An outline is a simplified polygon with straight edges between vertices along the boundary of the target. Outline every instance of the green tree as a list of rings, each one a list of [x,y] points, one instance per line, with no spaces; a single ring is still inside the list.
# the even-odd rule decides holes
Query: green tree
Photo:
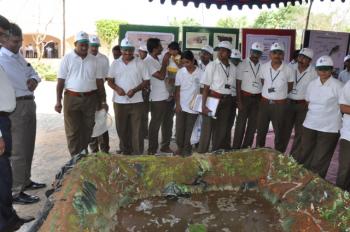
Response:
[[[249,27],[251,26],[249,22],[248,21],[246,16],[242,16],[244,17],[234,18],[228,17],[219,19],[216,24],[216,26],[220,27],[229,28],[240,28]]]
[[[307,11],[307,8],[303,6],[296,6],[288,5],[287,7],[281,8],[277,10],[270,10],[261,12],[255,21],[254,26],[256,28],[271,28],[292,29],[300,29],[304,28],[305,24],[305,20]]]
[[[170,26],[179,26],[177,27],[186,26],[201,26],[201,24],[195,20],[196,19],[190,18],[188,17],[182,20],[178,20],[175,16],[169,23]]]
[[[127,22],[126,21],[118,20],[112,20],[102,19],[104,20],[99,20],[95,22],[97,33],[101,41],[106,47],[108,52],[110,51],[112,43],[118,36],[119,32],[119,25],[122,24],[127,24]]]

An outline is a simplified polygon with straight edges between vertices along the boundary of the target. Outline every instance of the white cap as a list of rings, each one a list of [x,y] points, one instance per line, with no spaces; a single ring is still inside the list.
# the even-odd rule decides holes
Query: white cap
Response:
[[[322,56],[319,58],[318,59],[316,63],[316,67],[329,66],[333,66],[333,62],[330,56]]]
[[[252,45],[251,50],[256,50],[257,51],[264,52],[264,47],[262,43],[258,42],[254,42]]]
[[[89,37],[87,33],[83,31],[81,31],[77,33],[75,37],[75,42],[85,43],[89,43]]]
[[[225,48],[231,51],[232,49],[232,44],[228,41],[221,41],[215,48],[215,50],[218,50],[220,48]]]
[[[97,137],[101,135],[109,129],[111,128],[112,124],[112,119],[110,115],[110,114],[107,113],[106,110],[102,109],[103,110],[97,111],[95,113],[95,123],[91,137]]]
[[[143,51],[148,52],[147,47],[145,44],[142,44],[139,48],[139,50]]]
[[[350,54],[344,57],[344,62],[347,62],[345,61],[350,60]]]
[[[284,53],[284,46],[281,44],[277,42],[276,42],[272,44],[270,48],[270,51],[283,51]]]
[[[231,55],[230,58],[235,59],[241,59],[241,55],[240,51],[236,49],[232,49]]]
[[[126,38],[124,38],[121,42],[120,46],[122,49],[125,48],[135,48],[134,43],[133,45],[132,41],[130,41]]]
[[[212,47],[209,45],[205,45],[205,46],[200,49],[204,51],[205,51],[212,55],[213,55],[214,51]]]
[[[96,46],[100,46],[100,41],[98,37],[99,36],[93,35],[92,34],[89,38],[89,44],[92,45]]]
[[[312,49],[308,48],[302,48],[299,53],[299,55],[303,55],[311,59],[313,58],[313,54],[314,54]]]

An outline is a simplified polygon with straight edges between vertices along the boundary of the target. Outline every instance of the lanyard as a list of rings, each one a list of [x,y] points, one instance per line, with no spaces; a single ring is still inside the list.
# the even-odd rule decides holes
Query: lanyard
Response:
[[[255,72],[250,61],[249,60],[249,64],[252,71],[254,75],[254,76],[256,80],[257,75],[259,72],[260,66],[260,62],[257,69],[257,70],[256,74]]]
[[[227,78],[228,81],[229,78],[229,74],[230,76],[229,69],[227,71],[227,67],[226,69],[223,64],[220,62],[220,64]]]
[[[298,79],[297,70],[295,70],[295,85],[297,85],[302,79],[306,74],[308,72],[304,72],[302,76]]]
[[[272,85],[274,81],[276,79],[280,73],[280,71],[278,71],[278,72],[275,76],[274,78],[272,75],[272,70],[270,67],[270,76],[272,84],[271,82]]]

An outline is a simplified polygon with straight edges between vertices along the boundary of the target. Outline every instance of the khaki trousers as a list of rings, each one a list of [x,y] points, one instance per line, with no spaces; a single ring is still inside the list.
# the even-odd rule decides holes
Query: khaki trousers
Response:
[[[190,155],[192,152],[192,146],[190,141],[194,125],[198,116],[197,114],[193,114],[186,112],[182,111],[178,113],[176,113],[176,141],[179,153],[182,155]]]
[[[228,125],[226,137],[225,135],[225,141],[224,146],[228,148],[229,149],[231,148],[232,134],[232,127],[233,127],[236,115],[236,107],[237,109],[236,101],[236,97],[233,97],[232,104],[232,111],[230,112]]]
[[[88,151],[87,150],[90,139],[95,122],[95,115],[96,109],[98,102],[98,98],[97,94],[89,96],[81,96],[83,97],[71,96],[65,93],[63,102],[64,104],[64,119],[65,129],[69,152],[70,152],[71,156],[78,154],[84,150]]]
[[[23,191],[26,186],[30,184],[31,168],[35,145],[36,131],[36,105],[34,100],[20,100],[16,102],[16,108],[14,112],[10,114],[11,125],[12,141],[12,154],[10,158],[11,162],[13,179],[12,190],[13,196],[17,196],[21,192]]]
[[[283,137],[283,125],[285,114],[285,110],[286,104],[271,104],[263,102],[260,102],[259,109],[258,120],[257,137],[256,141],[257,147],[264,147],[266,140],[266,136],[268,132],[270,122],[271,120],[275,136],[274,141],[275,149],[281,152],[284,152]]]
[[[341,138],[340,142],[339,161],[339,167],[336,181],[336,185],[344,190],[349,191],[350,191],[350,145],[350,141]]]
[[[233,149],[239,149],[243,148],[252,147],[254,139],[254,137],[257,127],[258,116],[259,108],[260,96],[245,96],[241,96],[242,105],[242,109],[238,111],[238,116],[237,116],[233,142]]]
[[[301,164],[303,164],[305,168],[309,169],[315,173],[319,174],[320,177],[325,178],[328,169],[334,152],[339,138],[339,133],[330,133],[318,131],[303,127],[301,141],[301,152],[296,156],[296,160]]]
[[[171,109],[170,104],[168,101],[164,100],[165,101],[159,101],[151,102],[150,105],[151,114],[151,118],[149,126],[149,146],[148,151],[151,155],[152,154],[156,153],[158,149],[158,140],[159,130],[161,126],[164,122],[165,119],[166,121],[166,116],[170,116],[169,115],[168,111]],[[162,140],[162,141],[166,140],[164,139],[163,138],[169,136],[169,133],[165,135],[164,136],[164,132],[168,130],[162,130]],[[170,136],[171,138],[171,133]]]
[[[229,125],[230,123],[230,118],[232,114],[234,104],[233,103],[233,97],[230,96],[220,100],[217,110],[216,115],[216,120],[203,114],[203,120],[198,150],[199,153],[205,153],[209,151],[210,138],[212,141],[212,152],[220,149],[230,149],[230,146],[227,144],[226,137],[230,131]]]
[[[300,152],[301,147],[301,141],[302,125],[305,119],[307,111],[307,104],[305,103],[295,103],[291,101],[287,104],[286,110],[283,137],[284,138],[283,147],[284,151],[285,151],[288,145],[291,135],[293,128],[295,133],[291,151],[290,152],[291,155],[295,158],[296,158],[296,154]]]
[[[140,147],[141,148],[140,142],[143,142],[142,134],[140,128],[141,130],[141,123],[142,115],[144,110],[143,106],[143,102],[139,102],[141,103],[123,104],[114,103],[114,109],[115,115],[116,127],[120,142],[120,149],[123,154],[141,155]]]

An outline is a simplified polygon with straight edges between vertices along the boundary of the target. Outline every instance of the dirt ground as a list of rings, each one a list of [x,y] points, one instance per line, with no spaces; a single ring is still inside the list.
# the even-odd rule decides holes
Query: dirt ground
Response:
[[[37,195],[41,198],[40,202],[36,204],[23,206],[15,205],[16,210],[20,216],[37,216],[42,208],[46,200],[45,193],[50,188],[56,174],[59,170],[70,158],[67,147],[64,130],[63,115],[59,114],[54,111],[55,97],[55,91],[56,83],[43,81],[39,86],[35,93],[37,106],[37,130],[36,145],[32,168],[32,180],[45,183],[49,186],[45,189],[34,191],[28,191],[29,194]],[[327,179],[334,183],[338,165],[338,152],[336,152],[331,163],[331,166],[328,172]],[[110,144],[112,155],[117,150],[119,142],[114,125],[109,132],[110,136]],[[273,133],[269,133],[267,137],[267,146],[273,146]],[[107,87],[108,105],[112,107],[111,101],[112,93]],[[28,230],[32,223],[28,223],[21,227],[19,231],[24,232]],[[145,140],[145,151],[147,148],[147,140]],[[111,108],[110,112],[113,117],[113,110]],[[172,147],[175,148],[175,144],[172,143]]]

